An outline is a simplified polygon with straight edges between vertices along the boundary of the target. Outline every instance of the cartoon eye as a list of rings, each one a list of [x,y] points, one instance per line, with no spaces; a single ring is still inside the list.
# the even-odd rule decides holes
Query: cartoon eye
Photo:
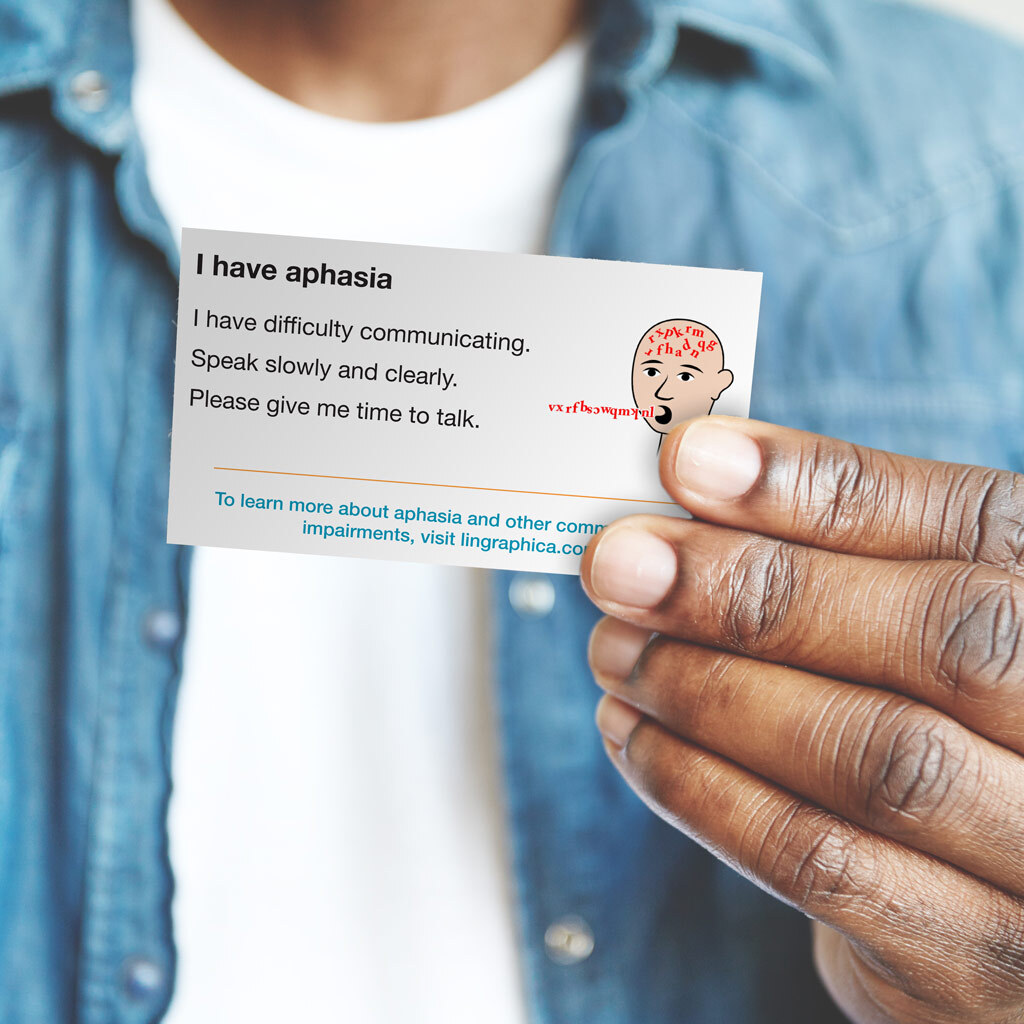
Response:
[[[660,375],[660,371],[654,367],[647,367],[643,369],[643,374],[648,377],[652,378]]]
[[[693,374],[689,372],[684,371],[680,373],[679,372],[678,376],[680,380],[686,382],[692,380],[694,376]]]

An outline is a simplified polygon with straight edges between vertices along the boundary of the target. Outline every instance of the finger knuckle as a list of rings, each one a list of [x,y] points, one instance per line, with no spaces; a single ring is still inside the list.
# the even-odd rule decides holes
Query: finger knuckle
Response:
[[[674,708],[675,718],[688,733],[701,735],[707,727],[723,720],[729,714],[739,689],[749,677],[739,659],[734,656],[721,652],[698,649],[691,652],[687,659],[689,663],[687,671],[692,674],[688,686],[677,688]]]
[[[898,838],[921,827],[937,827],[978,797],[981,775],[968,734],[952,721],[919,705],[899,702],[884,709],[868,727],[853,775],[861,796],[865,821],[869,826]]]
[[[1020,513],[1024,505],[1024,475],[998,470],[972,468],[963,473],[960,485],[949,488],[947,504],[963,505],[957,498],[965,488],[981,496],[972,506],[977,508],[977,515],[959,515],[960,526],[957,537],[958,554],[974,562],[981,562],[1015,572],[1024,571],[1024,516]]]
[[[853,826],[820,810],[803,807],[775,823],[770,829],[755,863],[755,874],[782,897],[805,913],[818,916],[832,906],[863,897],[867,865],[871,859],[870,844]]]
[[[792,611],[798,601],[805,573],[798,547],[788,544],[759,539],[751,542],[743,548],[728,570],[724,585],[718,588],[725,602],[721,617],[723,633],[728,644],[741,650],[762,653],[783,651]]]
[[[1024,581],[985,566],[971,566],[962,570],[946,593],[929,601],[930,622],[926,622],[926,635],[932,634],[937,650],[937,673],[939,680],[957,696],[970,700],[1002,699],[1017,702],[1024,687]]]
[[[802,453],[797,472],[797,494],[805,496],[797,505],[798,513],[810,520],[817,535],[828,542],[854,539],[862,532],[871,530],[879,510],[888,507],[891,482],[899,479],[899,475],[880,472],[875,463],[886,455],[853,445],[820,438],[809,444]]]

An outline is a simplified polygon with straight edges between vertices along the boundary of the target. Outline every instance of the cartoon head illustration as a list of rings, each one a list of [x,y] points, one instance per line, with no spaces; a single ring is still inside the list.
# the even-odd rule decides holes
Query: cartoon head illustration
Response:
[[[720,338],[706,325],[689,319],[674,319],[659,322],[647,330],[637,346],[633,362],[632,383],[634,400],[639,410],[653,409],[653,415],[644,418],[656,433],[664,435],[688,418],[710,413],[714,404],[733,381],[733,373],[724,367],[724,355]]]

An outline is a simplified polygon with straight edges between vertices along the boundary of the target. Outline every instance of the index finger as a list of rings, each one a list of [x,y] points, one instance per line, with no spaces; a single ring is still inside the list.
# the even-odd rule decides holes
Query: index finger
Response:
[[[948,559],[984,563],[1018,574],[1024,573],[1024,476],[1007,471],[916,459],[763,422],[720,416],[702,416],[679,426],[669,436],[659,459],[664,488],[686,509],[701,519],[835,551],[894,559]]]

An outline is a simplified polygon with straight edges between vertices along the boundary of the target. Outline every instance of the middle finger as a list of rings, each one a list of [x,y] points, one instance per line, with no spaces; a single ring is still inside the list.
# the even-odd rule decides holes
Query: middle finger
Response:
[[[995,741],[1024,753],[1024,581],[993,567],[952,561],[893,561],[824,551],[742,531],[665,517],[636,515],[607,528],[587,547],[580,576],[589,596],[606,613],[646,629],[819,673],[893,689],[929,704]]]

